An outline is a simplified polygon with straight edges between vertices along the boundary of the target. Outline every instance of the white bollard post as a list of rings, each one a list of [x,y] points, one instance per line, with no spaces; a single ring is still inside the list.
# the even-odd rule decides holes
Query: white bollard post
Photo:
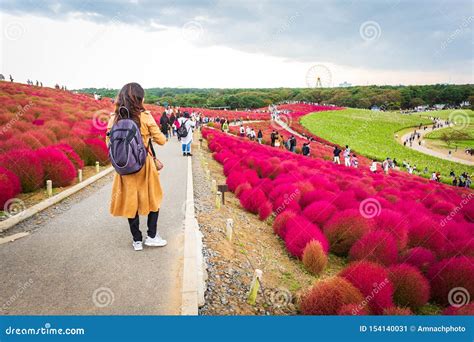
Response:
[[[206,178],[208,178],[209,180],[210,176],[210,170],[206,170]]]
[[[80,169],[78,171],[78,181],[79,183],[83,181],[83,171],[84,170]]]
[[[215,179],[214,178],[211,182],[211,189],[212,193],[215,193],[217,190],[217,183]]]
[[[221,203],[222,193],[218,191],[216,193],[216,200],[215,205],[216,203],[216,208],[219,209],[221,208]]]
[[[232,241],[233,233],[233,228],[234,222],[232,218],[228,218],[226,221],[226,237],[230,242]]]
[[[256,269],[254,273],[249,293],[247,302],[251,305],[255,305],[258,292],[258,291],[260,287],[260,283],[262,279],[263,272],[261,270],[257,269]]]
[[[98,161],[97,160],[95,165],[96,169],[96,173],[99,173],[100,171],[100,165]]]
[[[51,197],[52,195],[52,180],[47,180],[46,183],[47,193],[48,197]]]

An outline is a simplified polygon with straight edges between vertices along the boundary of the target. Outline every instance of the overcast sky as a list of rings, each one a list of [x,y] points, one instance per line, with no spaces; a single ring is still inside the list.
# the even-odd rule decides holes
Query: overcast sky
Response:
[[[82,0],[72,1],[27,0],[23,1],[2,0],[0,4],[2,33],[1,48],[1,73],[24,83],[28,77],[51,85],[57,82],[70,88],[89,87],[119,87],[128,81],[136,81],[147,87],[299,87],[314,86],[318,75],[324,86],[336,86],[345,81],[355,85],[388,84],[473,83],[473,48],[474,2],[470,0],[399,0],[293,1],[237,0],[111,1]]]

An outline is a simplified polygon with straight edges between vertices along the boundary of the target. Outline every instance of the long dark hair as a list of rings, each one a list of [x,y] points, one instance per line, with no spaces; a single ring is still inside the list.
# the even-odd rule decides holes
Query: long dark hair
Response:
[[[115,112],[116,116],[115,120],[117,121],[121,119],[129,118],[133,120],[140,128],[140,113],[145,110],[143,105],[143,101],[145,93],[143,88],[137,83],[129,83],[124,85],[117,96],[115,104]]]

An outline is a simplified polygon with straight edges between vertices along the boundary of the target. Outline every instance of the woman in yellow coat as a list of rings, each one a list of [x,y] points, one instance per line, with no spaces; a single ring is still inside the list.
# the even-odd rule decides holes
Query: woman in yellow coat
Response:
[[[110,211],[113,216],[127,216],[133,238],[133,246],[135,250],[143,250],[142,234],[139,228],[139,215],[148,215],[147,225],[148,229],[148,235],[144,243],[148,246],[164,246],[168,243],[157,233],[157,222],[163,195],[158,173],[151,154],[148,154],[144,166],[136,173],[125,175],[115,174],[113,185]],[[161,146],[165,144],[166,138],[157,125],[152,115],[143,107],[144,89],[138,83],[129,83],[122,88],[116,99],[116,108],[108,123],[107,134],[120,118],[119,109],[123,107],[127,108],[131,119],[139,126],[145,147],[149,148],[150,139]],[[108,133],[107,135],[107,144],[109,144]]]

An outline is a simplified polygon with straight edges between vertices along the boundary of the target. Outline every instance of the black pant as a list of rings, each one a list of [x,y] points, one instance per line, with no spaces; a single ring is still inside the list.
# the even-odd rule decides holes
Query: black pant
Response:
[[[157,228],[157,222],[159,214],[159,210],[155,212],[151,212],[148,214],[147,225],[148,229],[147,233],[150,238],[154,238],[156,236]],[[143,240],[141,230],[140,232],[139,225],[139,219],[138,212],[135,217],[131,219],[129,217],[128,221],[130,226],[130,230],[132,234],[134,242],[135,241],[141,241]]]

